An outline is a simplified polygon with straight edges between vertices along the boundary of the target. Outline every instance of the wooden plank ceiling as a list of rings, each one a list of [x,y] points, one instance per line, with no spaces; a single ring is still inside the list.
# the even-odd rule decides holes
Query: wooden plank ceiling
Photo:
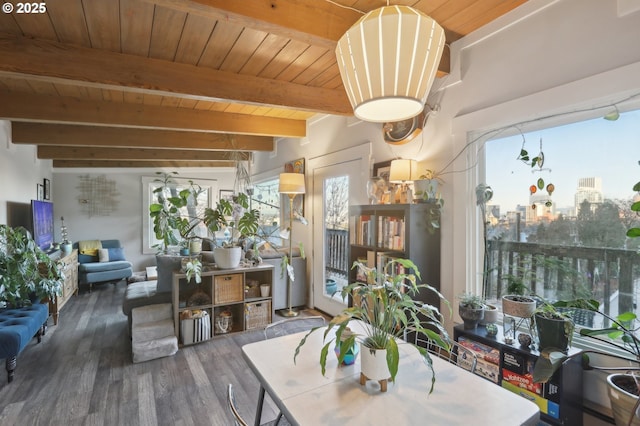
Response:
[[[38,145],[38,157],[53,160],[54,167],[96,167],[231,166],[229,151],[272,151],[274,137],[305,137],[307,119],[316,113],[353,114],[340,79],[334,52],[336,41],[363,13],[386,5],[386,0],[104,0],[55,0],[46,2],[46,13],[0,13],[0,118],[12,121],[12,143]],[[527,0],[399,0],[390,3],[409,5],[430,15],[445,28],[448,44],[477,29],[525,2]],[[450,66],[447,48],[438,75],[447,75]]]

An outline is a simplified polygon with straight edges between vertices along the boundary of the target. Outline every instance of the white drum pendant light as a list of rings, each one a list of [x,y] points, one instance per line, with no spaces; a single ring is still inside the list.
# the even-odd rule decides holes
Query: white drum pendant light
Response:
[[[436,74],[443,50],[445,39],[444,31],[438,23],[423,13],[407,6],[387,6],[369,12],[354,24],[339,40],[336,49],[337,60],[342,80],[356,117],[364,121],[377,122],[388,122],[404,120],[416,116],[422,111],[428,94]]]

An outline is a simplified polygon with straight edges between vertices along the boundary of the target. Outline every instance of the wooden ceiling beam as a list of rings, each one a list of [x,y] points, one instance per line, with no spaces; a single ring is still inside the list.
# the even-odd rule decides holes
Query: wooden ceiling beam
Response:
[[[145,148],[219,150],[262,151],[272,151],[274,142],[272,137],[247,135],[230,135],[215,133],[164,130],[155,130],[128,128],[36,123],[12,122],[12,142],[18,144],[57,145],[64,146],[91,146]]]
[[[53,160],[53,167],[56,168],[152,168],[156,169],[161,168],[171,168],[194,167],[209,168],[234,167],[235,163],[227,161],[138,161],[119,161],[97,160]]]
[[[338,41],[342,36],[363,14],[351,9],[339,6],[328,1],[312,0],[291,0],[283,1],[247,0],[240,1],[218,0],[145,0],[151,3],[183,12],[218,20],[223,20],[242,26],[288,38],[294,39],[305,43],[334,51]],[[450,73],[450,50],[445,48],[439,65],[438,78]],[[446,44],[450,44],[461,37],[453,32],[447,32]]]
[[[38,158],[43,159],[66,160],[108,160],[113,161],[117,160],[124,161],[157,160],[175,161],[230,161],[230,151],[185,150],[177,149],[122,148],[86,147],[52,146],[38,146],[37,151]],[[247,152],[238,152],[239,160],[248,160],[250,156]]]
[[[154,106],[140,104],[122,103],[73,98],[21,93],[1,93],[0,118],[16,121],[40,121],[74,124],[91,124],[126,127],[137,127],[161,129],[177,129],[268,136],[289,137],[306,137],[306,121],[272,117],[254,116],[243,114],[170,107]]]
[[[70,45],[42,39],[35,39],[0,33],[0,73],[9,76],[28,76],[42,81],[67,83],[71,81],[87,86],[200,100],[215,101],[226,101],[249,104],[266,105],[321,113],[351,115],[353,111],[343,88],[335,89],[308,86],[277,80],[239,74],[186,64]]]

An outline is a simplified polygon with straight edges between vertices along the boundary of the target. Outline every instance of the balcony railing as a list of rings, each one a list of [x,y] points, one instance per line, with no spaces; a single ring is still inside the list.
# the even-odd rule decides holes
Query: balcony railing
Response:
[[[325,264],[327,272],[332,272],[342,276],[347,276],[350,267],[349,263],[349,242],[347,230],[326,229],[326,237]]]
[[[601,302],[601,311],[613,316],[623,312],[636,310],[639,279],[639,271],[640,255],[634,250],[567,246],[491,240],[488,244],[488,266],[487,283],[490,295],[498,297],[508,293],[508,284],[519,283],[524,284],[531,292],[551,301],[581,298],[592,298]]]

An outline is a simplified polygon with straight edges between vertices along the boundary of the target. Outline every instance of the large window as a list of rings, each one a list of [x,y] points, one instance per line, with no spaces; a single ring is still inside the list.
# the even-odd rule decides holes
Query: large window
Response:
[[[638,225],[638,216],[630,210],[631,201],[638,196],[631,188],[640,178],[640,110],[621,114],[617,122],[600,118],[488,141],[485,145],[486,165],[486,182],[493,190],[493,196],[486,209],[488,249],[487,288],[489,296],[494,298],[523,289],[552,301],[580,297],[593,297],[599,300],[603,309],[612,314],[632,310],[637,306],[640,283],[637,252],[640,241],[626,237],[626,229]]]
[[[269,179],[253,185],[253,192],[251,196],[251,208],[257,209],[260,213],[260,223],[259,234],[261,238],[278,247],[282,245],[282,239],[280,236],[281,210],[281,204],[282,196],[279,192],[279,177]]]
[[[145,194],[143,201],[143,254],[149,254],[156,253],[161,242],[157,240],[153,228],[153,223],[150,219],[149,212],[149,204],[162,202],[162,198],[167,198],[175,195],[181,190],[189,187],[190,183],[190,179],[186,178],[172,178],[175,184],[165,189],[165,193],[158,193],[154,192],[157,188],[162,187],[161,177],[142,177],[142,187]],[[191,180],[204,190],[200,195],[197,201],[182,209],[181,214],[184,218],[201,217],[203,212],[206,207],[214,207],[217,201],[218,185],[216,180],[201,180]],[[210,236],[205,226],[201,225],[194,229],[194,234],[199,236],[206,237]],[[179,247],[170,248],[170,250],[177,251]]]

